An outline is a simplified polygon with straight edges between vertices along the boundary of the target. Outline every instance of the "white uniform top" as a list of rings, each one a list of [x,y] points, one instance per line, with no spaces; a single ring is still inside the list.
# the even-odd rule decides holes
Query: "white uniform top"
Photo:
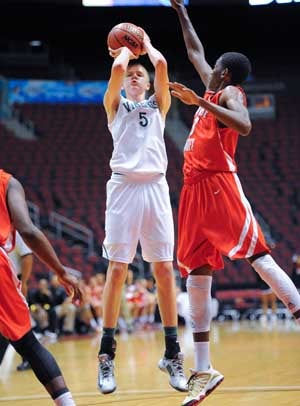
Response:
[[[21,259],[22,257],[27,255],[32,254],[32,250],[27,246],[18,232],[16,232],[16,237],[15,246],[13,250],[8,253],[8,255],[12,262],[17,273],[17,275],[21,275]]]
[[[164,135],[165,121],[162,117],[160,112],[154,94],[149,99],[139,102],[134,102],[129,100],[122,96],[120,102],[115,118],[108,126],[113,138],[114,149],[110,162],[110,166],[113,172],[124,174],[151,175],[158,174],[165,174],[167,167],[167,157],[164,139]]]

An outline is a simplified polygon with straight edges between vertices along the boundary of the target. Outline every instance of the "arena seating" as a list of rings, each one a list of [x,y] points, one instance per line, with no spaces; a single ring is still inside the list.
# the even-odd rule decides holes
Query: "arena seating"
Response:
[[[104,237],[105,191],[106,182],[110,175],[109,161],[112,150],[112,139],[106,124],[106,117],[103,106],[63,104],[59,105],[41,104],[25,104],[15,106],[20,112],[21,117],[32,120],[40,137],[35,141],[18,140],[1,125],[1,132],[5,140],[1,149],[1,166],[16,175],[25,186],[27,199],[38,205],[41,211],[43,226],[47,226],[49,212],[54,211],[92,229],[96,238],[97,244],[96,251],[100,254],[100,247]],[[169,160],[168,176],[170,183],[170,193],[174,210],[174,217],[177,218],[178,197],[181,181],[181,155],[171,139],[167,137],[167,145]],[[84,251],[75,254],[65,241],[53,239],[54,245],[62,255],[62,259],[72,266],[83,269],[85,273],[92,273],[97,267],[97,262],[85,258]],[[37,263],[38,272],[45,272],[44,267]]]
[[[28,141],[15,138],[0,124],[2,139],[0,155],[2,167],[16,175],[23,183],[26,189],[27,198],[40,207],[45,226],[49,212],[55,211],[93,230],[98,244],[98,255],[104,234],[105,184],[110,175],[109,162],[112,149],[112,140],[106,125],[106,117],[102,106],[61,104],[54,105],[40,104],[25,104],[16,106],[20,111],[22,116],[33,121],[40,137],[35,141]],[[254,122],[252,135],[248,137],[241,137],[237,158],[239,173],[245,192],[255,211],[270,225],[272,234],[278,243],[273,255],[282,267],[289,272],[292,255],[300,249],[298,245],[300,216],[299,212],[300,196],[299,136],[297,130],[297,106],[300,102],[299,98],[290,99],[283,95],[277,98],[277,117],[276,121],[262,120]],[[225,261],[225,270],[216,274],[216,283],[222,287],[255,287],[256,279],[254,272],[244,261]],[[166,136],[169,162],[168,178],[176,230],[179,191],[182,183],[182,156],[169,136]],[[87,259],[81,246],[70,247],[66,241],[52,239],[53,243],[67,264],[83,269],[88,274],[94,272],[97,266],[97,258]],[[190,127],[194,110],[182,105],[182,117]],[[45,269],[37,263],[37,270],[41,273]]]

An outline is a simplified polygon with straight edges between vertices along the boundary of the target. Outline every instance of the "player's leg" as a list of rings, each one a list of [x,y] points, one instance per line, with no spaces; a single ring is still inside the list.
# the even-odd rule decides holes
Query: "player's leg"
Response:
[[[0,367],[2,362],[2,361],[5,355],[7,349],[9,345],[9,341],[4,337],[0,334]]]
[[[180,391],[187,391],[186,380],[183,369],[183,357],[178,340],[177,326],[178,320],[176,298],[176,289],[174,273],[172,264],[174,253],[174,226],[168,186],[164,177],[159,176],[154,182],[144,185],[145,206],[146,207],[141,228],[141,236],[140,241],[142,249],[143,258],[147,261],[152,263],[154,275],[156,281],[158,302],[161,317],[164,330],[166,350],[164,356],[159,362],[159,368],[163,371],[168,373],[170,377],[169,381],[171,386]]]
[[[74,401],[66,385],[61,372],[53,356],[41,345],[32,332],[29,309],[20,290],[20,283],[11,268],[8,258],[0,252],[0,333],[9,339],[11,343],[19,354],[29,362],[35,374],[39,380],[44,386],[56,404],[60,406],[71,406],[75,405]]]
[[[123,287],[126,279],[128,264],[111,261],[110,260],[107,272],[102,301],[103,301],[103,330],[98,357],[99,361],[98,380],[98,387],[103,394],[112,393],[116,388],[116,382],[114,376],[114,361],[116,348],[115,333],[117,323],[119,315]]]
[[[116,342],[114,337],[120,310],[122,291],[127,276],[128,264],[132,262],[136,251],[138,241],[139,229],[139,218],[137,218],[136,213],[142,213],[141,203],[142,199],[140,195],[141,191],[141,186],[123,177],[113,175],[112,179],[108,182],[107,191],[107,197],[105,225],[106,233],[105,239],[103,245],[103,256],[109,260],[109,266],[107,272],[103,295],[103,332],[99,351],[98,386],[99,390],[105,394],[113,392],[116,388],[116,383],[114,375],[114,361],[116,346]]]
[[[183,357],[178,340],[178,327],[177,329],[178,320],[176,298],[176,288],[172,262],[170,261],[165,261],[163,262],[154,262],[153,265],[154,276],[156,281],[158,303],[164,331],[165,341],[165,350],[164,357],[159,362],[159,367],[162,371],[170,373],[170,385],[178,391],[187,391],[187,380],[184,374],[183,365]]]
[[[215,246],[222,252],[226,253],[230,259],[247,258],[251,265],[264,281],[268,284],[279,299],[287,306],[300,324],[300,296],[295,286],[287,274],[283,271],[269,254],[270,250],[266,243],[261,229],[254,216],[250,205],[244,194],[239,180],[237,174],[218,174],[215,180],[220,185],[222,193],[217,194],[222,200],[218,206],[219,218],[223,220],[212,226],[209,235],[218,235],[214,240]]]
[[[188,383],[188,396],[183,400],[183,405],[195,405],[201,403],[224,379],[223,375],[212,367],[210,356],[210,330],[212,315],[212,302],[211,297],[212,275],[212,269],[223,269],[223,262],[220,254],[215,248],[207,239],[203,233],[204,225],[202,218],[206,219],[205,209],[199,204],[200,200],[205,202],[205,198],[199,200],[199,193],[201,188],[201,195],[204,197],[206,193],[202,184],[196,184],[183,189],[181,195],[178,226],[179,226],[178,253],[177,252],[179,265],[182,276],[187,276],[187,284],[186,284],[190,307],[190,316],[193,335],[195,365]],[[210,224],[210,218],[209,222],[206,226]]]
[[[213,368],[210,357],[210,331],[212,316],[212,302],[211,297],[212,275],[212,270],[210,266],[206,265],[194,270],[189,275],[187,279],[187,289],[190,306],[190,313],[194,345],[194,355],[195,365],[188,383],[189,394],[183,402],[183,405],[195,405],[200,403],[223,381],[224,377],[221,373]]]
[[[299,293],[297,289],[290,278],[287,274],[274,260],[271,255],[263,253],[259,255],[259,253],[247,259],[252,266],[260,276],[271,288],[276,295],[286,306],[291,312],[294,316],[298,323],[300,323],[300,297]]]
[[[11,343],[17,352],[29,362],[33,371],[38,379],[46,389],[54,401],[55,404],[59,406],[73,406],[75,403],[70,392],[67,387],[64,379],[55,359],[49,351],[44,347],[40,343],[36,338],[31,330],[19,339],[11,341]]]

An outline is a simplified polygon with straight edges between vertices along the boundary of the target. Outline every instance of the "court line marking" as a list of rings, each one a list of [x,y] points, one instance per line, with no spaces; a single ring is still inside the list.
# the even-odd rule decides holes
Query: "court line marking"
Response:
[[[246,392],[262,392],[295,391],[300,391],[300,386],[245,386],[247,387],[241,386],[243,387],[228,387],[219,388],[216,393],[221,394],[221,393]],[[173,394],[179,395],[171,390],[158,390],[131,390],[119,391],[111,396],[120,395],[126,395],[157,394]],[[14,396],[0,397],[0,402],[8,401],[31,400],[45,399],[49,399],[49,395],[45,394],[46,395],[42,394],[38,395]],[[92,397],[97,396],[97,397],[101,394],[98,392],[71,392],[74,398],[86,397],[88,396]]]

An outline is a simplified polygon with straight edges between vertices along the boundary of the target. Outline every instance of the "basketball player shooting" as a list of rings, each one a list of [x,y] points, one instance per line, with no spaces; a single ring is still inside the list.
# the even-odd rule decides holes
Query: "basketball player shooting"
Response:
[[[109,49],[110,55],[114,58],[107,90],[104,99],[104,106],[107,114],[108,126],[113,138],[114,148],[110,164],[112,175],[107,185],[107,196],[105,226],[106,235],[103,245],[103,256],[108,259],[109,263],[103,297],[103,332],[99,354],[99,363],[98,386],[100,391],[105,394],[113,392],[116,388],[116,382],[114,374],[114,361],[116,346],[114,335],[120,308],[120,302],[129,264],[133,261],[139,240],[141,245],[143,258],[152,264],[157,286],[158,301],[164,330],[166,347],[164,356],[159,362],[159,368],[170,375],[170,385],[180,391],[186,391],[186,380],[183,370],[183,358],[177,338],[177,322],[176,293],[173,269],[174,229],[168,185],[166,180],[167,158],[164,137],[165,119],[170,106],[171,98],[168,86],[167,62],[161,53],[153,47],[147,34],[144,33],[142,54],[147,54],[155,69],[154,88],[155,93],[147,99],[145,94],[150,88],[149,74],[140,62],[128,63],[137,56],[126,46],[116,49]],[[120,95],[123,87],[127,97]]]

